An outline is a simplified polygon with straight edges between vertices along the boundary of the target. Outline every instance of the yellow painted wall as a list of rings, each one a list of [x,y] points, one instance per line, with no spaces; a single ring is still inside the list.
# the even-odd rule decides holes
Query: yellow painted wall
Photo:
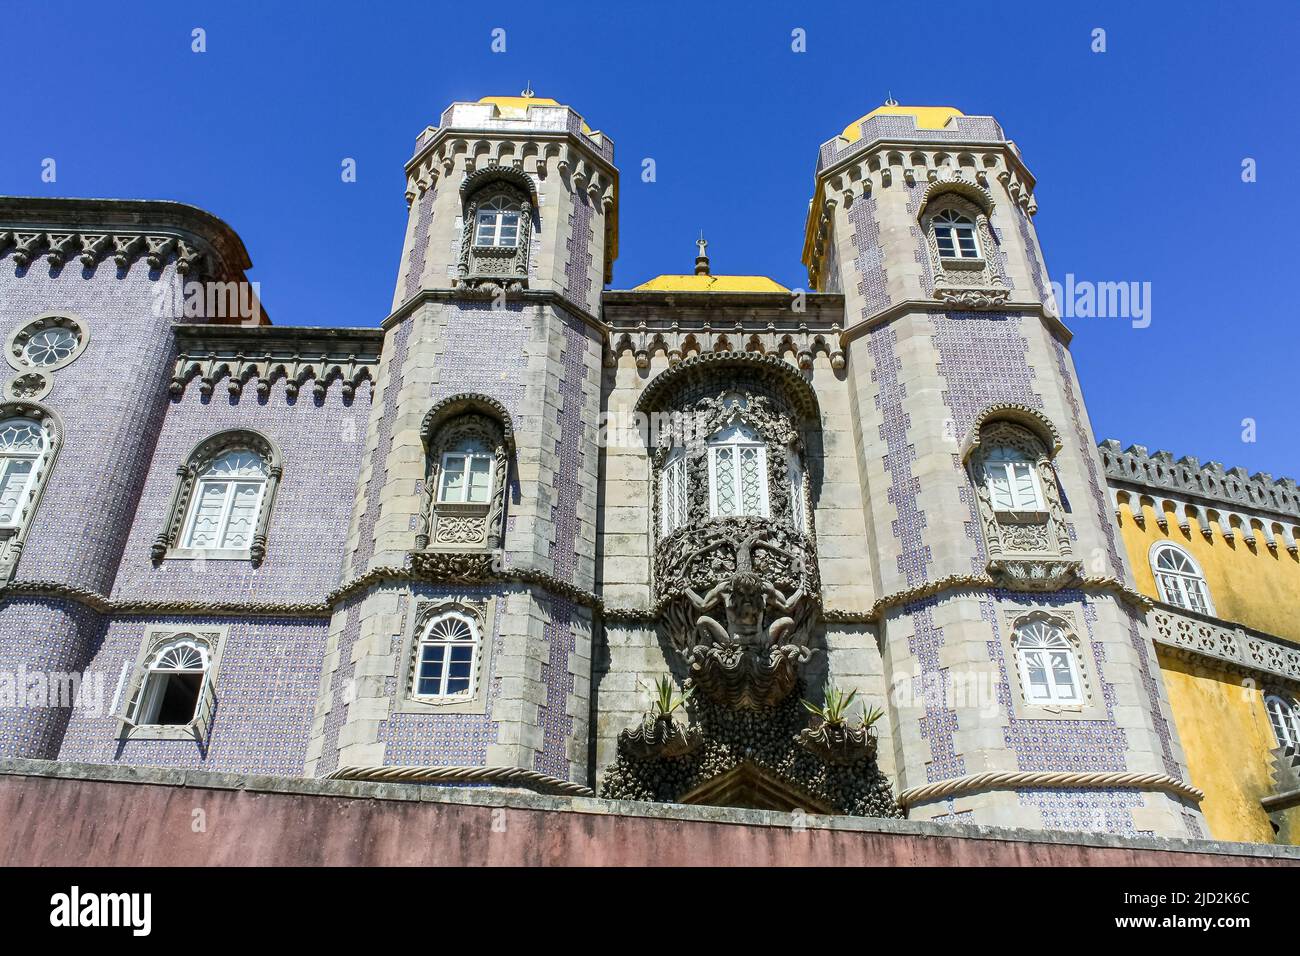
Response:
[[[1158,540],[1168,540],[1186,550],[1197,561],[1205,575],[1217,616],[1300,644],[1300,614],[1296,613],[1300,600],[1300,557],[1291,555],[1279,537],[1276,552],[1267,546],[1262,532],[1256,531],[1256,543],[1253,547],[1245,543],[1239,529],[1233,542],[1225,539],[1216,523],[1212,521],[1213,538],[1205,539],[1195,517],[1191,518],[1187,535],[1182,532],[1174,515],[1168,515],[1168,531],[1161,531],[1151,504],[1142,507],[1146,527],[1139,527],[1127,507],[1121,509],[1120,523],[1122,535],[1134,572],[1138,590],[1154,598],[1159,597],[1149,560],[1150,547]]]
[[[1259,800],[1273,791],[1271,750],[1276,747],[1260,690],[1245,678],[1218,670],[1212,670],[1174,657],[1161,648],[1156,648],[1179,735],[1185,751],[1193,784],[1207,794],[1200,805],[1213,838],[1230,841],[1272,843],[1276,838],[1269,819]],[[1294,840],[1300,829],[1293,821],[1288,829]],[[1300,815],[1299,808],[1287,812],[1289,816]]]

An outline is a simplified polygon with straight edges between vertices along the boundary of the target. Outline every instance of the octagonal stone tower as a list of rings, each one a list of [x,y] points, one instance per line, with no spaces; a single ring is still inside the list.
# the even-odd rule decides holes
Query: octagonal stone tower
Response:
[[[1130,571],[1116,540],[1094,439],[1068,349],[1070,333],[1055,315],[1034,224],[1034,180],[996,120],[943,107],[913,108],[890,103],[855,122],[820,149],[803,253],[811,284],[820,292],[842,292],[849,388],[876,599],[873,614],[888,678],[899,796],[913,818],[1052,828],[1197,834],[1200,820]],[[1033,667],[1043,660],[1060,669],[1060,687]],[[1025,653],[1048,634],[1052,648]]]
[[[343,573],[345,600],[334,617],[307,769],[317,775],[388,767],[441,768],[442,777],[475,777],[472,768],[493,768],[555,788],[586,777],[596,507],[597,431],[602,341],[596,312],[616,252],[618,179],[611,140],[556,101],[527,95],[452,104],[418,139],[407,169],[408,228],[386,337],[374,411]]]

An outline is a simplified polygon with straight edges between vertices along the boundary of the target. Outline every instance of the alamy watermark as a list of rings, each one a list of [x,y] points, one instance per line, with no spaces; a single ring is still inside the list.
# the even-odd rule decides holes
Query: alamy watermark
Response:
[[[176,318],[233,319],[250,323],[256,322],[261,314],[260,283],[245,281],[182,281],[178,275],[154,283],[152,294],[152,308],[154,316]]]
[[[1133,328],[1145,328],[1151,324],[1151,305],[1152,285],[1150,281],[1114,281],[1096,282],[1076,279],[1074,273],[1066,273],[1064,284],[1054,281],[1050,282],[1048,306],[1059,318],[1108,318],[1129,319]]]

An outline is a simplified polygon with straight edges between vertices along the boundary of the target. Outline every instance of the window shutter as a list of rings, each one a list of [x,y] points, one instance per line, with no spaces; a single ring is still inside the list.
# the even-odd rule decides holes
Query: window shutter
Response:
[[[133,719],[137,712],[137,705],[144,691],[149,673],[148,668],[140,664],[133,667],[126,694],[117,715],[121,731],[125,731],[138,726]]]
[[[196,709],[195,717],[191,724],[196,741],[203,742],[208,736],[216,705],[214,682],[211,676],[211,668],[204,672],[204,678]]]

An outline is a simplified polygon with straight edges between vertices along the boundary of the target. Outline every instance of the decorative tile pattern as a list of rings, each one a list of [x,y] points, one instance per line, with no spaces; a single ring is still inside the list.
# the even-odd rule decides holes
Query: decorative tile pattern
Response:
[[[846,213],[852,230],[851,240],[854,253],[854,271],[858,277],[858,292],[864,302],[859,317],[865,319],[889,306],[891,302],[887,286],[887,277],[880,237],[880,227],[877,216],[877,204],[874,196],[863,196],[855,200]],[[840,282],[837,263],[829,257],[823,274],[832,276],[837,289]],[[834,251],[834,244],[832,240],[829,247]]]
[[[161,617],[145,619],[135,618],[110,623],[102,643],[86,670],[87,680],[102,680],[108,695],[105,710],[117,699],[117,713],[125,706],[131,668],[135,666],[146,626],[158,624],[179,628],[224,625],[230,628],[215,677],[216,704],[208,740],[118,740],[118,722],[113,712],[91,717],[83,708],[73,712],[58,760],[187,767],[213,770],[294,775],[302,775],[315,700],[318,691],[327,629],[325,622],[317,620]]]
[[[326,776],[338,767],[340,733],[346,723],[351,693],[349,689],[355,678],[355,665],[352,659],[353,648],[360,634],[360,610],[364,598],[357,598],[344,604],[336,610],[334,620],[342,619],[335,669],[329,676],[328,693],[329,710],[325,720],[323,749],[315,770],[316,776]]]
[[[409,300],[420,291],[423,273],[425,268],[429,238],[433,220],[433,212],[437,191],[436,184],[426,190],[418,200],[416,221],[412,247],[409,251],[407,267],[404,283],[404,300]]]
[[[539,709],[538,721],[543,733],[543,748],[535,757],[534,770],[562,779],[570,779],[570,765],[568,758],[568,746],[573,733],[574,719],[568,714],[568,700],[574,689],[574,678],[569,666],[569,659],[575,648],[575,637],[572,623],[574,612],[573,604],[565,599],[555,598],[550,601],[550,617],[544,629],[549,650],[549,658],[542,668],[542,680],[546,687],[546,701]]]
[[[579,322],[566,314],[559,313],[563,324],[564,350],[561,358],[563,376],[559,384],[561,404],[558,416],[558,434],[554,451],[556,482],[551,517],[553,536],[550,552],[556,577],[572,583],[575,573],[576,553],[579,535],[578,496],[584,482],[583,424],[584,385],[587,374],[587,341]]]
[[[944,630],[933,622],[932,610],[940,599],[934,598],[904,606],[902,612],[911,618],[915,632],[908,642],[909,651],[917,659],[918,673],[913,679],[912,700],[924,700],[924,715],[920,720],[921,736],[928,741],[931,756],[926,765],[927,783],[964,775],[966,771],[965,759],[954,750],[954,735],[958,728],[957,714],[948,704],[955,699],[949,668],[941,666],[939,653],[944,643]]]
[[[591,274],[593,259],[591,248],[593,236],[592,231],[593,211],[585,190],[576,189],[571,195],[573,205],[569,218],[570,235],[566,245],[567,259],[565,270],[565,296],[586,311],[594,311],[591,296],[592,281]]]
[[[1097,832],[1126,836],[1139,836],[1133,822],[1132,811],[1143,806],[1142,794],[1128,790],[1066,790],[1028,789],[1017,791],[1020,806],[1040,809],[1044,829],[1084,832]]]
[[[481,677],[486,683],[486,708],[484,714],[441,714],[393,713],[379,725],[378,740],[386,744],[384,762],[388,766],[486,766],[487,748],[498,741],[498,722],[493,719],[493,708],[499,696],[501,680],[497,666],[503,652],[500,623],[504,607],[504,595],[482,588],[458,589],[454,594],[479,599],[500,596],[493,634],[484,636],[492,645],[490,670]],[[397,674],[388,679],[387,688],[390,700],[396,702],[404,689],[398,683],[407,679],[407,661],[401,657],[406,615],[413,612],[412,600],[404,597],[401,602],[403,626],[394,636],[392,653],[397,662]],[[413,590],[414,600],[433,600],[450,596],[451,592],[427,587],[417,587]]]

